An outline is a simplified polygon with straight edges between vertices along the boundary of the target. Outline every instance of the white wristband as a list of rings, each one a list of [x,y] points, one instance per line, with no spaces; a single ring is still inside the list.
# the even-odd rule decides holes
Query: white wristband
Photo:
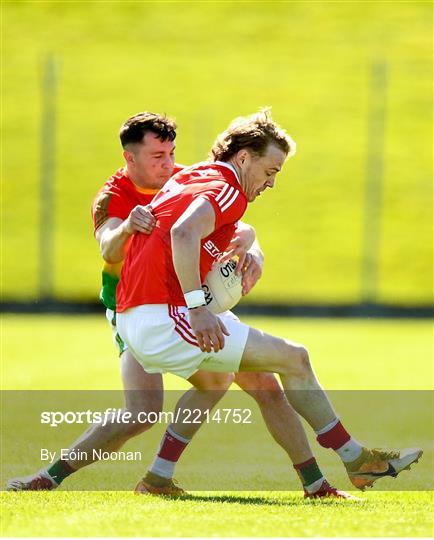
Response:
[[[205,296],[205,295],[202,289],[198,289],[200,290],[195,290],[188,292],[184,294],[184,298],[187,306],[190,309],[206,305]]]

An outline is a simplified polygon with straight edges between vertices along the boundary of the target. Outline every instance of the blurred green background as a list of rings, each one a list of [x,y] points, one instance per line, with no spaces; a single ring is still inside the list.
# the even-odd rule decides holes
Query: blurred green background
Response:
[[[52,53],[57,67],[57,108],[53,229],[54,296],[59,299],[96,300],[99,287],[100,256],[92,234],[90,206],[97,189],[123,163],[117,133],[123,120],[142,109],[173,115],[178,121],[177,161],[188,164],[205,158],[216,134],[225,128],[233,117],[256,111],[260,106],[272,105],[274,118],[297,140],[298,152],[278,178],[277,188],[251,206],[245,219],[255,226],[266,255],[265,276],[248,300],[259,302],[359,302],[362,298],[363,237],[367,216],[364,196],[373,101],[370,89],[372,63],[381,62],[387,67],[384,136],[384,170],[379,228],[372,241],[378,241],[378,266],[377,301],[402,304],[428,304],[432,299],[432,4],[426,2],[28,2],[2,2],[3,208],[3,298],[27,300],[38,297],[41,153],[42,79],[45,59]]]

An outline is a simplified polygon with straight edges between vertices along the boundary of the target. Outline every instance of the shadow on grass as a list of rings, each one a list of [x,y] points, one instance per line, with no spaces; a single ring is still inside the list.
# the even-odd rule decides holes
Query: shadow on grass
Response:
[[[254,497],[248,496],[245,497],[237,495],[210,495],[206,496],[204,495],[186,494],[176,499],[179,501],[219,503],[231,503],[249,505],[258,505],[281,506],[291,506],[296,505],[303,499],[285,500],[281,500],[258,496]]]
[[[349,501],[345,501],[334,499],[307,499],[297,496],[282,500],[258,496],[247,496],[245,497],[237,495],[211,495],[207,496],[203,495],[187,494],[175,499],[178,501],[220,503],[227,503],[249,505],[256,505],[277,506],[284,507],[306,505],[306,506],[315,505],[342,505],[343,502],[352,507],[357,506],[364,503],[366,501],[352,501],[348,504]]]

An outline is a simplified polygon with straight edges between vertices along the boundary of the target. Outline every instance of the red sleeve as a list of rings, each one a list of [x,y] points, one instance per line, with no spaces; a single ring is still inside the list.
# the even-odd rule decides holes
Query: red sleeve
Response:
[[[212,205],[216,214],[215,230],[216,230],[227,224],[235,224],[243,215],[247,206],[247,202],[245,196],[238,187],[233,186],[228,183],[218,182],[212,188],[198,195],[208,200]]]
[[[92,206],[92,215],[94,226],[94,232],[105,223],[109,218],[116,217],[125,220],[128,216],[131,209],[119,192],[115,189],[111,189],[103,188],[96,196]]]

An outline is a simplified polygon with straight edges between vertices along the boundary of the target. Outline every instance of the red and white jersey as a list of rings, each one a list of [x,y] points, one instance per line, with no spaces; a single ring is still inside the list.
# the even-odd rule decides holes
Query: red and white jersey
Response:
[[[151,202],[158,223],[151,235],[135,234],[132,240],[122,269],[120,282],[117,289],[117,311],[122,312],[131,307],[146,304],[169,304],[177,306],[185,305],[184,297],[173,264],[170,232],[173,225],[197,197],[206,198],[212,205],[215,212],[215,227],[213,232],[201,241],[200,264],[200,274],[202,282],[217,257],[225,251],[234,233],[237,222],[243,215],[247,207],[247,199],[243,192],[234,169],[227,163],[201,163],[185,169],[171,178]]]

